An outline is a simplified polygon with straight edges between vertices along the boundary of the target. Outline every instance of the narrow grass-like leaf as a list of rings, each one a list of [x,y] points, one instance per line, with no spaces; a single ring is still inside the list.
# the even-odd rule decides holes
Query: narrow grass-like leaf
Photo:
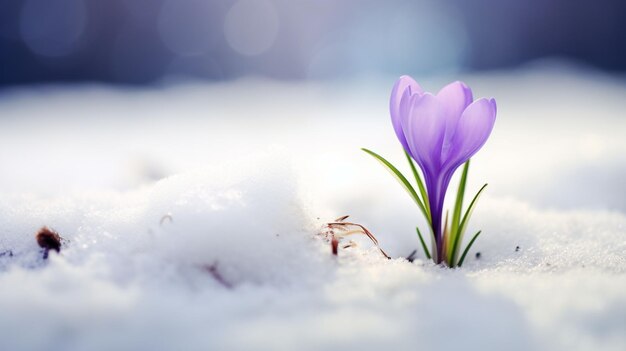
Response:
[[[453,215],[452,220],[452,232],[456,232],[459,226],[462,211],[462,207],[465,191],[468,171],[470,163],[469,159],[464,165],[457,193]]]
[[[448,246],[450,245],[450,240],[449,236],[450,236],[448,223],[448,219],[449,211],[446,211],[446,212],[442,237],[442,250],[444,257],[441,259],[444,260],[451,267],[453,266],[447,254],[448,250]]]
[[[431,255],[434,262],[438,263],[440,262],[439,257],[437,246],[437,244],[432,226],[429,226],[430,230],[429,230],[431,238]]]
[[[450,238],[452,242],[448,247],[448,258],[451,266],[454,266],[454,258],[458,256],[460,238],[463,236],[459,229],[463,202],[466,186],[468,170],[470,163],[469,159],[464,165],[456,197],[451,225]]]
[[[430,223],[429,217],[423,204],[418,195],[413,187],[397,168],[381,156],[363,147],[362,150],[372,156],[380,162],[392,173],[405,189],[429,221]]]
[[[463,253],[461,257],[457,266],[460,267],[461,267],[468,252],[474,242],[481,233],[481,231],[478,231],[471,240],[468,244]]]
[[[431,259],[431,255],[426,245],[424,240],[418,227],[416,227],[416,230],[421,243],[423,249],[425,254],[428,259]]]
[[[465,230],[467,226],[472,213],[474,209],[478,199],[488,184],[484,184],[476,194],[470,203],[470,204],[467,210],[464,215],[462,220],[459,226],[459,243],[462,242],[462,237]],[[455,262],[457,257],[453,257],[453,259]],[[456,256],[458,255],[453,255]]]
[[[413,174],[415,178],[427,213],[427,219],[430,222],[431,213],[428,195],[422,180],[412,159],[406,150],[404,152]]]

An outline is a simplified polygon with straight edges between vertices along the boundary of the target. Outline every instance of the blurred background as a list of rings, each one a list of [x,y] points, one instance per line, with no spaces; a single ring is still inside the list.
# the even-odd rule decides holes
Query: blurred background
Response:
[[[52,349],[56,350],[177,349],[256,349],[271,346],[275,349],[314,349],[320,343],[337,341],[335,349],[343,349],[358,338],[361,350],[416,349],[415,344],[470,350],[506,349],[511,350],[626,350],[626,274],[626,0],[0,0],[0,257],[0,350]],[[389,93],[401,74],[411,74],[425,90],[435,92],[451,81],[463,80],[477,97],[494,97],[499,107],[495,128],[487,143],[472,159],[466,199],[488,182],[466,233],[484,232],[471,253],[470,273],[406,269],[369,260],[354,261],[341,270],[319,266],[302,244],[290,248],[290,228],[316,228],[344,214],[369,228],[392,257],[407,256],[420,245],[414,227],[427,228],[426,220],[390,174],[359,148],[366,147],[385,157],[411,179],[411,172],[389,119]],[[2,264],[24,252],[27,259],[38,254],[33,235],[44,224],[59,231],[69,241],[66,259],[51,259],[50,269],[10,270],[4,276]],[[194,277],[199,261],[204,272],[242,272],[243,288],[211,290]],[[445,207],[450,209],[458,182],[453,178]],[[456,338],[441,334],[453,328]]]
[[[61,194],[88,189],[129,189],[199,167],[221,163],[257,152],[270,152],[275,147],[289,150],[300,173],[312,175],[307,186],[333,217],[343,213],[357,214],[355,201],[374,212],[360,214],[363,219],[382,213],[374,198],[368,198],[361,188],[388,188],[389,176],[361,154],[360,147],[370,147],[398,163],[404,163],[388,118],[389,91],[399,75],[412,74],[428,91],[436,91],[452,80],[462,80],[472,87],[475,97],[492,96],[498,100],[497,131],[476,158],[476,180],[489,179],[494,196],[510,197],[548,208],[587,208],[626,211],[626,117],[626,1],[516,0],[103,0],[0,0],[0,167],[0,193]],[[404,195],[390,186],[388,197]]]
[[[365,75],[434,74],[512,68],[536,59],[557,57],[611,72],[623,72],[626,68],[626,2],[619,0],[582,1],[562,0],[448,0],[444,1],[410,0],[108,0],[1,0],[0,5],[0,87],[49,82],[106,82],[124,84],[150,84],[174,77],[190,77],[209,80],[227,80],[245,76],[259,76],[287,80],[352,77]]]

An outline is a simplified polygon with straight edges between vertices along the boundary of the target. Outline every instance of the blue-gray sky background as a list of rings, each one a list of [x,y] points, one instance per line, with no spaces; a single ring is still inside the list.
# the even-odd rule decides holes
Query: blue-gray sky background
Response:
[[[226,80],[246,76],[258,76],[291,80],[352,77],[363,75],[433,74],[511,68],[539,59],[556,57],[610,72],[623,72],[626,68],[626,1],[516,0],[381,1],[363,0],[76,0],[1,0],[0,7],[0,86],[58,82],[102,82],[128,84],[152,84],[168,77],[190,77],[195,79]]]

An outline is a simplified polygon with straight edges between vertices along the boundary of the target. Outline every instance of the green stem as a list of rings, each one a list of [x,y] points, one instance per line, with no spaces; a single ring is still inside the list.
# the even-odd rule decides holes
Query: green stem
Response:
[[[463,234],[465,231],[476,204],[478,199],[488,184],[484,184],[476,194],[470,203],[459,225],[459,230],[460,236],[458,240],[460,245],[461,243]],[[453,257],[453,260],[456,260],[456,257]]]
[[[430,217],[427,212],[425,207],[416,191],[407,179],[402,174],[398,169],[385,159],[381,156],[370,150],[362,148],[362,150],[379,161],[381,163],[389,170],[406,190],[417,205],[426,218],[429,219]]]
[[[452,267],[455,265],[454,258],[458,257],[458,253],[460,240],[463,234],[460,229],[460,222],[465,191],[470,160],[468,160],[464,165],[456,196],[456,199],[453,214],[450,235],[450,240],[449,244],[453,244],[448,246],[448,258]]]
[[[457,266],[460,267],[461,267],[468,252],[470,248],[474,242],[481,233],[481,231],[478,231],[471,240],[468,244],[461,257]]]
[[[416,227],[417,233],[421,243],[423,249],[425,254],[428,259],[431,259],[431,256],[429,251],[422,236],[420,231],[418,227]]]
[[[431,213],[430,206],[428,198],[428,195],[422,180],[418,172],[412,159],[406,150],[404,152],[413,174],[416,180],[420,193],[422,197],[422,200],[425,205],[427,215],[427,219],[431,224]]]

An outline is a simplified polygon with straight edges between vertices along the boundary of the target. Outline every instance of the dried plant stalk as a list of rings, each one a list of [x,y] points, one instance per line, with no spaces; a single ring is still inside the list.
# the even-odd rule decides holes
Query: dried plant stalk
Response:
[[[386,258],[390,259],[390,257],[379,245],[379,243],[375,236],[364,226],[360,224],[352,222],[344,222],[350,216],[346,215],[335,219],[335,221],[327,223],[324,226],[325,230],[321,234],[325,236],[330,241],[333,255],[337,255],[339,243],[342,239],[350,235],[361,234],[368,237]],[[354,242],[344,246],[343,248],[354,246]]]

